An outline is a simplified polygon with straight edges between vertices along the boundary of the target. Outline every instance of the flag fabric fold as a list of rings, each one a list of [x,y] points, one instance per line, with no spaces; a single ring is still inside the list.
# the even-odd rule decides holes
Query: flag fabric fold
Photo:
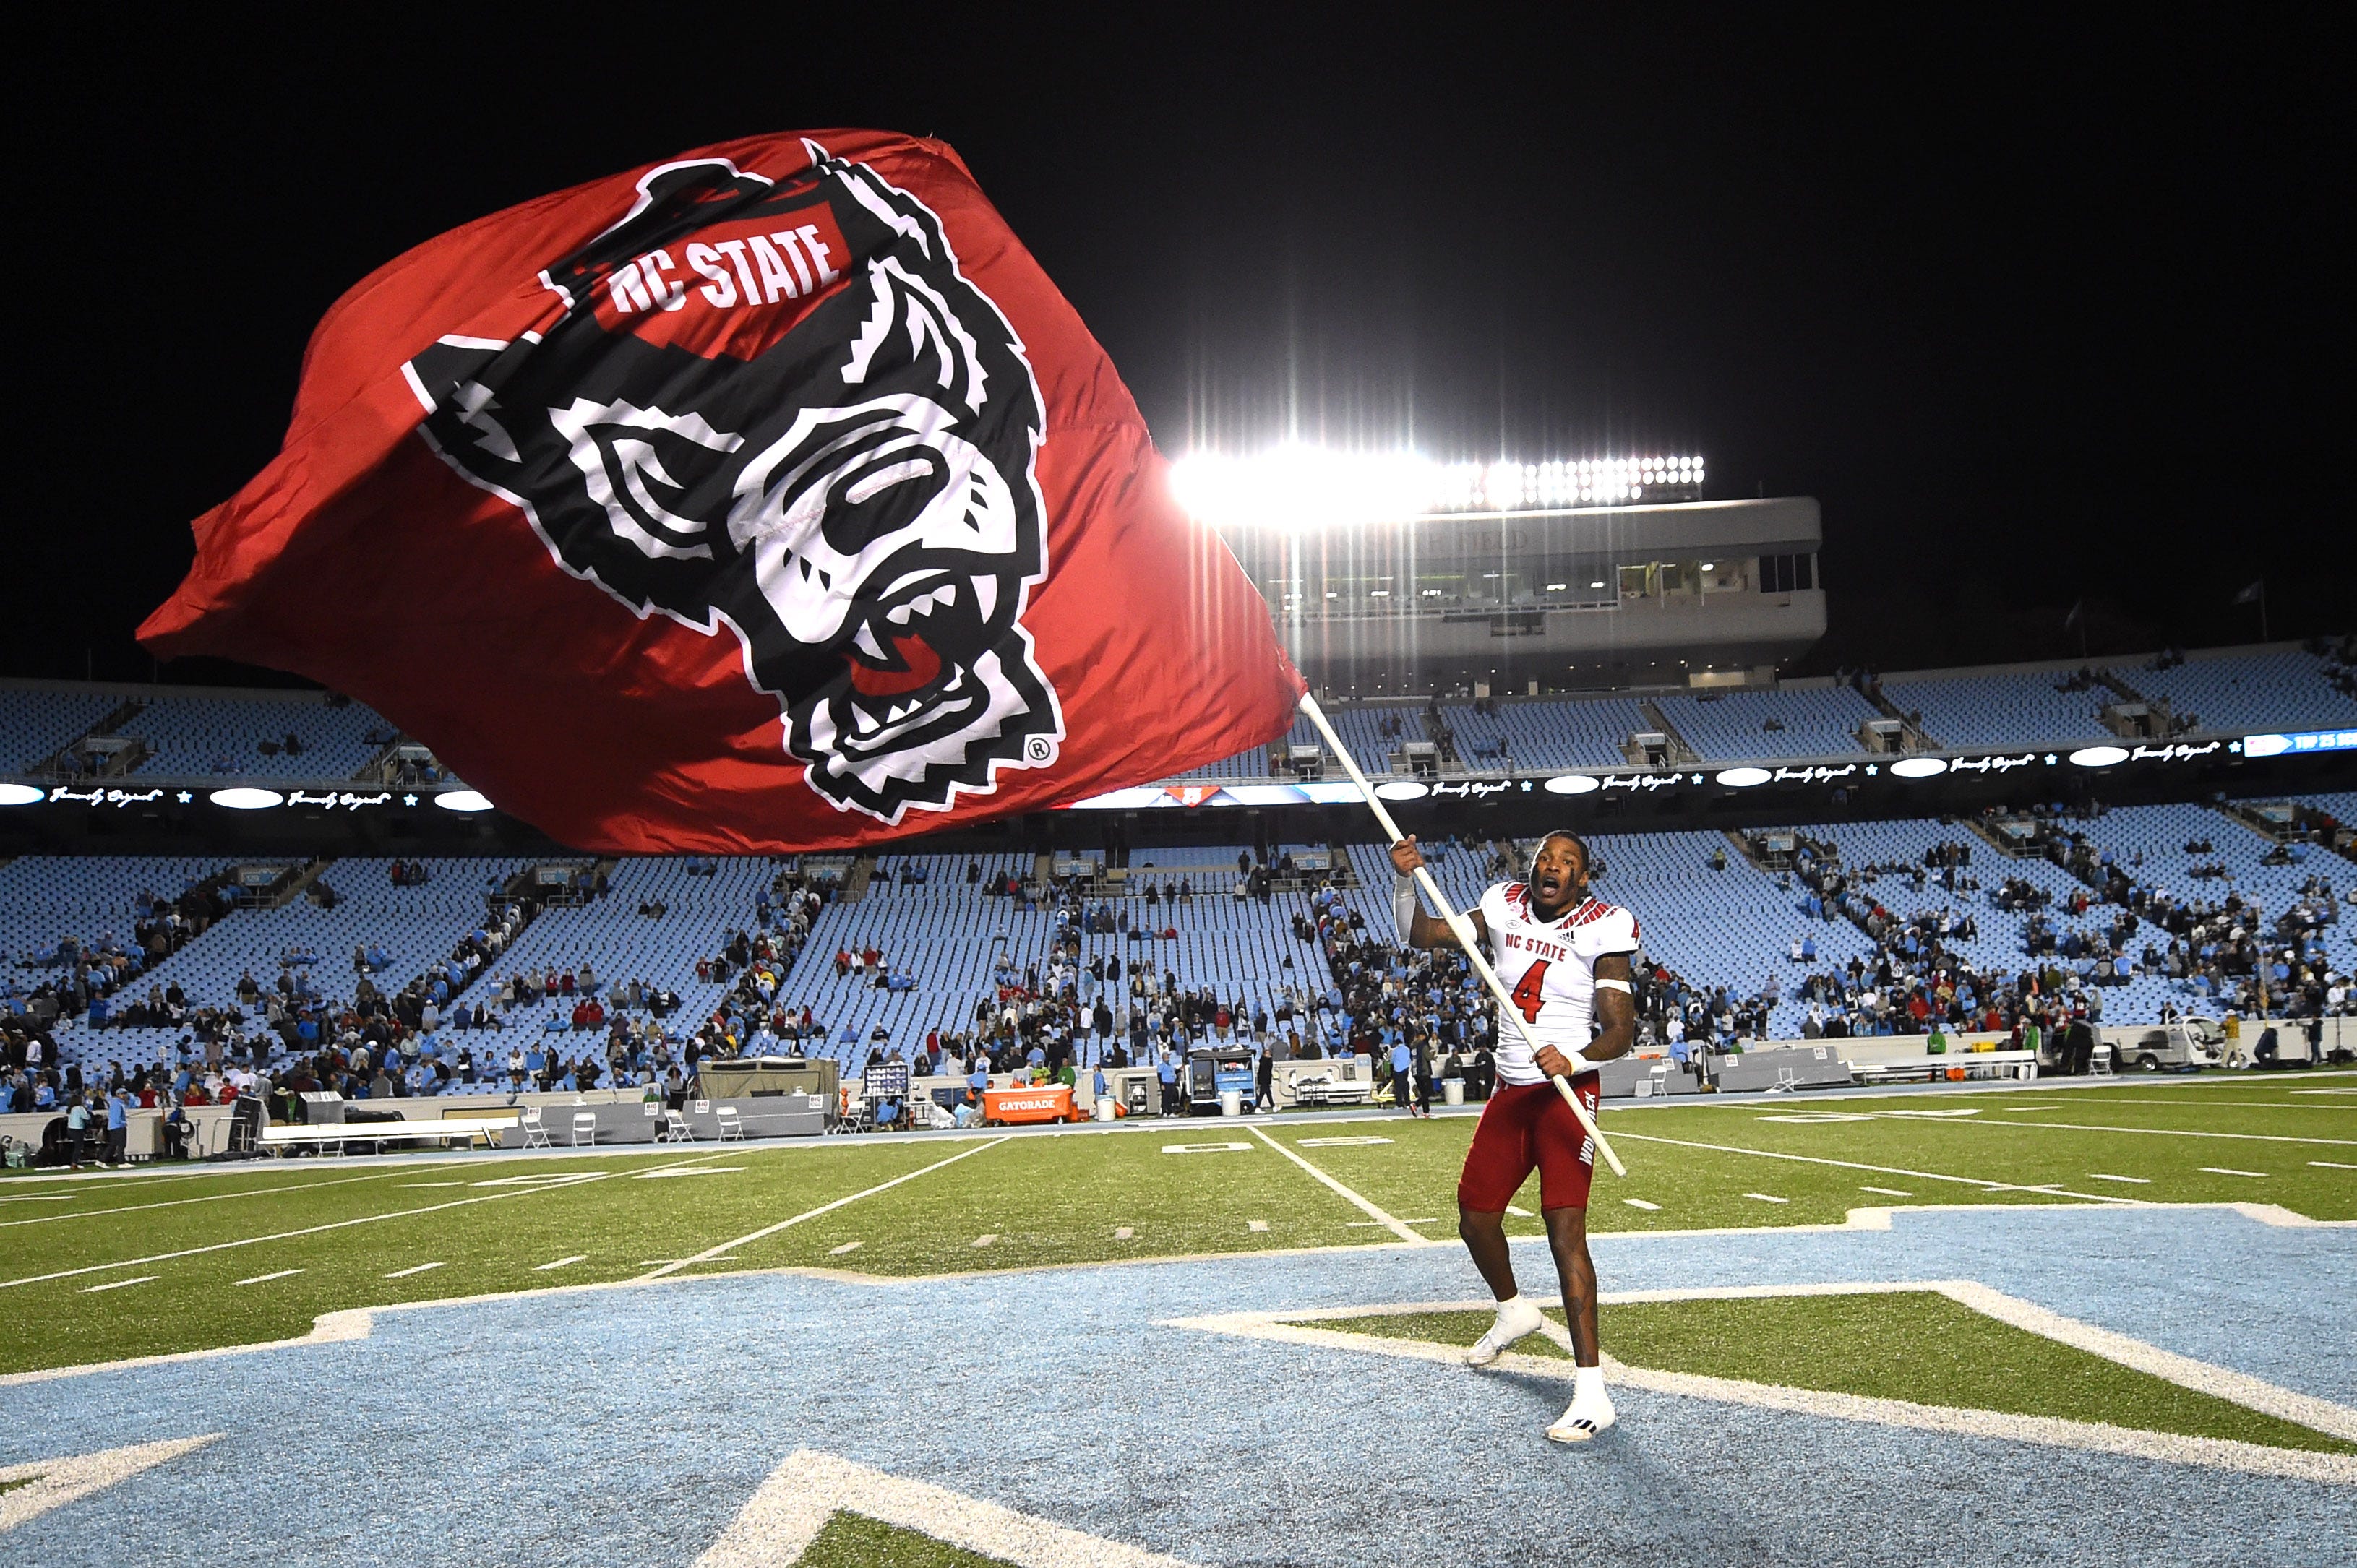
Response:
[[[1215,534],[1181,514],[1136,405],[1104,353],[946,145],[857,130],[739,140],[537,199],[429,241],[361,282],[315,331],[283,451],[236,496],[196,522],[197,562],[140,637],[158,655],[219,654],[300,672],[370,703],[503,809],[585,850],[733,853],[843,847],[1055,805],[1232,756],[1285,732],[1301,690],[1258,594]]]

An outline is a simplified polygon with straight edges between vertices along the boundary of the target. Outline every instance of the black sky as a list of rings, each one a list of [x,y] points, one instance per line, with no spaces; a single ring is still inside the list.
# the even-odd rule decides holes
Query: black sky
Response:
[[[131,630],[188,563],[188,520],[230,494],[276,450],[309,327],[344,288],[412,243],[516,200],[734,134],[855,124],[933,134],[952,142],[1114,357],[1167,450],[1184,451],[1207,414],[1232,446],[1281,435],[1386,436],[1409,419],[1437,456],[1698,449],[1710,458],[1713,495],[1809,493],[1824,501],[1834,631],[1809,664],[1928,665],[2076,652],[2062,618],[2082,598],[2093,651],[2253,639],[2256,618],[2227,600],[2264,572],[2277,637],[2350,628],[2357,581],[2330,371],[2348,269],[2332,240],[2349,179],[2330,23],[2105,7],[2064,24],[2029,14],[1560,7],[1548,12],[1267,5],[1076,9],[898,7],[630,8],[590,14],[416,12],[308,31],[225,23],[132,37],[113,27],[53,35],[19,53],[16,386],[30,431],[5,518],[8,674],[148,679]]]

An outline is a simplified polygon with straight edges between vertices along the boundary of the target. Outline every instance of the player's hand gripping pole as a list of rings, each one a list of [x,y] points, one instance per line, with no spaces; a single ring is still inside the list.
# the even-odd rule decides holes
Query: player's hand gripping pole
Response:
[[[1426,867],[1419,865],[1415,874],[1417,884],[1452,932],[1497,1003],[1501,1020],[1511,1018],[1535,1055],[1541,1045],[1521,1010],[1482,951],[1470,925],[1453,907]],[[1310,720],[1364,797],[1386,836],[1386,843],[1396,843],[1405,837],[1371,783],[1311,694],[1305,693],[1299,703],[1300,711]],[[1626,1168],[1566,1079],[1558,1074],[1551,1079],[1614,1176],[1626,1177]]]

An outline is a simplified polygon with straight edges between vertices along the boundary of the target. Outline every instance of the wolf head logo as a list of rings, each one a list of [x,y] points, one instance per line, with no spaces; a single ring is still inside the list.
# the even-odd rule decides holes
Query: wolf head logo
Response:
[[[988,792],[1000,768],[1052,763],[1063,735],[1062,715],[1020,618],[1047,569],[1045,521],[1032,463],[1044,434],[1043,404],[1022,345],[994,303],[963,276],[937,214],[869,169],[812,147],[809,169],[774,181],[713,159],[667,166],[644,177],[638,204],[598,240],[540,275],[566,308],[548,332],[506,342],[445,338],[406,366],[428,442],[462,476],[520,507],[562,567],[643,614],[661,612],[711,634],[725,624],[742,643],[751,682],[780,703],[790,754],[806,763],[809,786],[835,805],[897,824],[909,809],[947,811],[960,791]]]

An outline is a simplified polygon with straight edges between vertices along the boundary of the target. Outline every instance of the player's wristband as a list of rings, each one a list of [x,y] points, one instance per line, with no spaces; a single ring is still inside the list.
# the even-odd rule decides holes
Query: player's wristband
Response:
[[[1416,886],[1413,878],[1408,876],[1395,876],[1393,908],[1398,941],[1404,947],[1412,941],[1415,918],[1420,908]]]
[[[1585,1057],[1581,1052],[1575,1050],[1566,1050],[1560,1053],[1570,1065],[1570,1069],[1565,1076],[1572,1079],[1596,1069],[1597,1064]]]
[[[1633,987],[1630,982],[1621,979],[1597,979],[1594,983],[1596,990],[1611,989],[1633,995]]]

